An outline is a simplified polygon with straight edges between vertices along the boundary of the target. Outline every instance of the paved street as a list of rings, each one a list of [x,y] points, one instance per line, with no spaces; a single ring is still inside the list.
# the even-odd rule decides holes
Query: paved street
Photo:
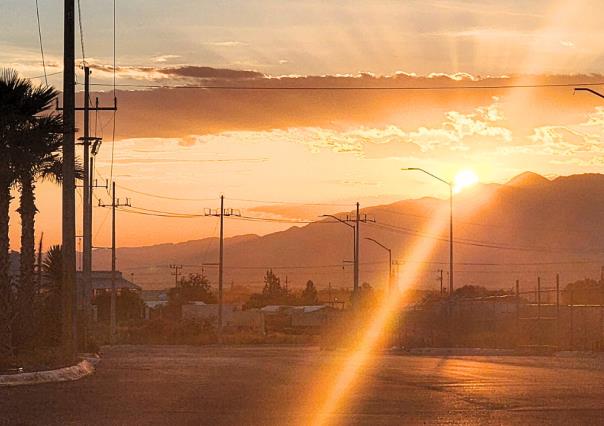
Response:
[[[309,395],[319,394],[320,373],[335,360],[348,355],[344,352],[324,352],[314,348],[284,347],[137,347],[106,348],[96,374],[77,382],[51,384],[0,389],[0,418],[4,424],[309,424],[313,416],[302,408]],[[344,424],[604,424],[604,362],[600,359],[547,358],[543,357],[444,357],[380,355],[371,366],[363,370],[364,385],[355,389],[347,405],[332,420]]]

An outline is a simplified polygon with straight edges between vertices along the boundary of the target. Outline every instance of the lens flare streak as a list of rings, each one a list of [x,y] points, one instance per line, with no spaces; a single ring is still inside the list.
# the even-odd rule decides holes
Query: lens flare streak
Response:
[[[362,384],[362,369],[370,364],[374,350],[379,349],[385,335],[384,331],[388,329],[400,305],[405,290],[415,283],[421,268],[421,262],[429,257],[435,248],[435,242],[423,239],[418,239],[409,251],[408,261],[399,275],[396,287],[397,291],[384,295],[368,325],[364,330],[358,342],[351,352],[336,368],[337,372],[333,381],[325,384],[325,393],[321,392],[322,398],[318,409],[314,409],[315,415],[311,424],[322,425],[337,423],[335,418],[336,412],[345,409],[347,400],[355,389]],[[434,217],[428,224],[426,232],[435,233],[443,233],[446,229],[448,218],[445,211],[444,214]]]

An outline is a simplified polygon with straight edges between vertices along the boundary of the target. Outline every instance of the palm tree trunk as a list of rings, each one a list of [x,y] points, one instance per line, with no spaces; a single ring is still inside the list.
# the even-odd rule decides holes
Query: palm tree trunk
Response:
[[[9,237],[9,211],[11,198],[10,189],[10,180],[2,177],[0,179],[0,363],[7,362],[13,356],[12,339],[12,291],[11,282],[9,274],[10,252]]]
[[[19,180],[21,192],[19,212],[21,217],[21,241],[20,274],[18,293],[18,309],[19,343],[27,347],[31,346],[35,332],[34,314],[35,284],[34,280],[35,248],[34,232],[36,211],[33,179],[31,175],[25,174]]]

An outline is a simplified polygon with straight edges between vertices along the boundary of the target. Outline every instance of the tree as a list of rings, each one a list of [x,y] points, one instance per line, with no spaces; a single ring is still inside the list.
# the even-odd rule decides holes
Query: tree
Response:
[[[24,133],[31,123],[37,119],[38,114],[48,109],[57,92],[48,86],[34,86],[30,80],[19,77],[16,71],[11,69],[1,69],[0,74],[0,158],[4,159],[0,170],[0,357],[10,356],[13,352],[11,344],[12,340],[12,323],[14,316],[13,290],[9,272],[9,257],[10,243],[8,234],[9,228],[9,212],[11,197],[10,190],[17,178],[15,161],[22,146]]]
[[[116,299],[116,312],[118,321],[123,321],[141,319],[142,315],[143,315],[144,303],[137,292],[129,289],[120,289]],[[93,302],[97,309],[99,321],[109,321],[110,317],[111,293],[110,291],[103,291],[95,297]]]
[[[199,301],[209,304],[213,304],[217,303],[217,299],[213,292],[212,292],[210,283],[207,277],[202,274],[189,274],[188,277],[182,277],[177,287],[170,289],[168,293],[169,303],[176,305],[180,305],[194,301]]]
[[[308,280],[305,288],[302,292],[300,296],[300,300],[303,305],[317,305],[319,302],[318,293],[312,280]]]
[[[251,295],[248,301],[244,305],[244,309],[253,308],[260,308],[269,305],[277,305],[290,304],[294,302],[289,290],[281,286],[279,277],[273,273],[274,272],[270,269],[266,271],[264,279],[264,285],[262,293],[255,293]]]
[[[38,329],[41,335],[38,341],[47,345],[56,346],[60,345],[61,331],[61,288],[63,273],[62,250],[60,245],[53,245],[48,251],[42,264],[43,279],[37,296],[36,309]]]
[[[587,278],[584,280],[580,280],[573,283],[569,283],[562,292],[562,299],[563,303],[570,304],[571,302],[571,293],[572,295],[572,304],[604,304],[604,282]]]
[[[23,129],[21,141],[15,155],[14,160],[18,186],[21,191],[19,212],[21,219],[21,254],[19,286],[17,296],[19,335],[21,342],[27,344],[35,332],[35,324],[31,308],[35,294],[34,274],[35,248],[34,234],[35,226],[35,215],[37,211],[35,204],[35,183],[39,180],[50,180],[59,183],[62,177],[62,160],[60,153],[62,142],[62,120],[57,116],[47,116],[31,120]]]

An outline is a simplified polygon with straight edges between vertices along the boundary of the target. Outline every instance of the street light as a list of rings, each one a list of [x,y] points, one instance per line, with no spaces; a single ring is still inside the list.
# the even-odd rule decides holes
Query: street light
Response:
[[[574,88],[574,92],[581,91],[585,91],[593,94],[599,97],[604,98],[604,95],[592,89],[585,87]]]
[[[453,203],[454,183],[441,178],[421,168],[403,168],[400,170],[407,171],[420,171],[445,184],[448,185],[450,194],[450,214],[449,216],[450,234],[449,238],[450,242],[449,252],[450,262],[449,285],[449,295],[452,296],[454,287],[453,260]]]
[[[389,273],[388,278],[389,276],[388,287],[388,291],[392,293],[392,287],[393,283],[392,276],[392,250],[381,243],[374,239],[369,237],[365,237],[365,239],[373,242],[387,251],[389,256],[389,263],[388,261],[389,269]]]
[[[328,217],[334,219],[339,222],[353,229],[353,240],[354,262],[354,268],[355,274],[354,278],[353,293],[355,296],[358,289],[358,257],[356,241],[356,233],[357,231],[355,226],[350,224],[346,221],[341,219],[334,215],[328,214],[324,214],[319,217]]]

